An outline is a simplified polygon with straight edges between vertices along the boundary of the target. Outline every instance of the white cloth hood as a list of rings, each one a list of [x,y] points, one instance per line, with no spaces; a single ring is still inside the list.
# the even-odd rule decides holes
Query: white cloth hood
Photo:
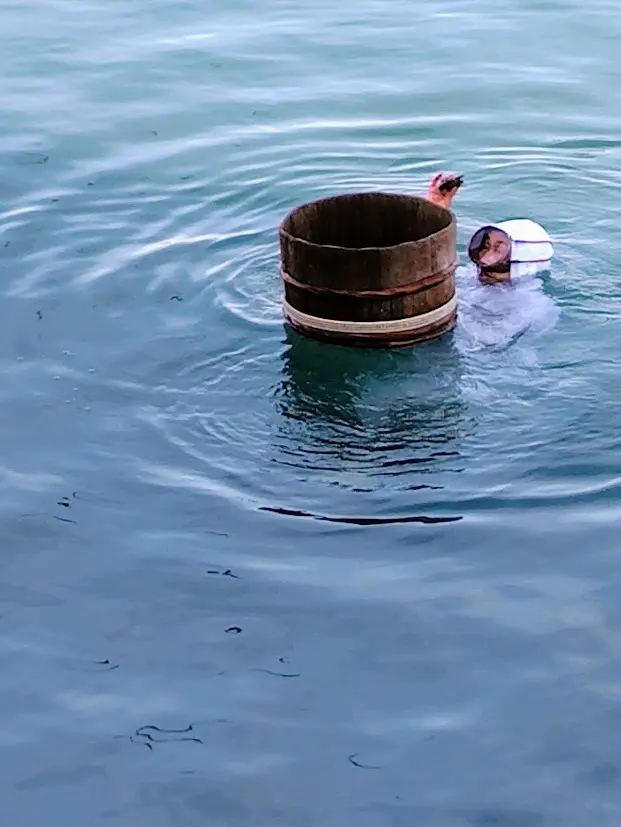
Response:
[[[494,225],[490,225],[506,233],[511,240],[511,263],[510,276],[511,280],[533,275],[548,268],[554,252],[550,237],[543,227],[530,219],[512,219]]]

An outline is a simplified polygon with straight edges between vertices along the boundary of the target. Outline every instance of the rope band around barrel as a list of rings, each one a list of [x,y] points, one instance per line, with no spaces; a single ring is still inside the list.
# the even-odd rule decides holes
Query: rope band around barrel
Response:
[[[283,308],[285,314],[292,322],[310,330],[344,334],[378,334],[391,333],[395,334],[412,333],[438,323],[448,320],[455,312],[457,308],[457,298],[455,294],[448,302],[429,312],[411,317],[384,321],[360,322],[326,319],[310,315],[296,309],[284,299]]]
[[[308,284],[299,281],[283,268],[280,268],[280,276],[283,282],[287,283],[301,290],[320,295],[340,295],[349,297],[374,298],[395,297],[401,295],[414,295],[441,284],[454,273],[459,261],[455,260],[449,267],[418,281],[396,287],[386,288],[379,290],[358,290],[342,289]]]

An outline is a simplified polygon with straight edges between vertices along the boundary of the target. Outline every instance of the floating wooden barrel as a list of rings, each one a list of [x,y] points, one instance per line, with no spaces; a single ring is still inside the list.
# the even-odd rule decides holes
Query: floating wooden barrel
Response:
[[[458,261],[456,249],[456,223],[452,213],[420,197],[386,193],[368,192],[330,197],[300,206],[287,215],[279,228],[285,319],[292,327],[309,336],[341,344],[368,346],[408,345],[438,337],[452,328],[456,318],[456,304],[454,274]]]

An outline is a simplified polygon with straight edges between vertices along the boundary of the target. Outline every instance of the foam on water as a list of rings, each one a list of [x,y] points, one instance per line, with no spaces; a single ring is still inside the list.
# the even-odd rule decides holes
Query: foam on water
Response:
[[[553,328],[558,320],[560,312],[556,302],[544,291],[544,279],[539,276],[529,276],[510,284],[485,285],[479,281],[474,266],[459,267],[456,274],[456,285],[459,302],[459,312],[456,341],[459,350],[463,355],[484,348],[501,349],[524,338],[526,344],[531,344],[539,337]]]

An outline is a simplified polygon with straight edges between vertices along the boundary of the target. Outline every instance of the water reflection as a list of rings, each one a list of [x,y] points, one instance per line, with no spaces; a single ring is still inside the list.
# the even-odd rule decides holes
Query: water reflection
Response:
[[[278,391],[279,420],[276,461],[306,469],[363,472],[368,484],[389,484],[410,489],[434,487],[432,482],[419,478],[438,469],[460,471],[463,466],[460,450],[461,441],[472,426],[460,394],[461,365],[451,337],[406,350],[374,350],[334,347],[310,340],[288,329],[286,346],[282,355],[282,378]]]

